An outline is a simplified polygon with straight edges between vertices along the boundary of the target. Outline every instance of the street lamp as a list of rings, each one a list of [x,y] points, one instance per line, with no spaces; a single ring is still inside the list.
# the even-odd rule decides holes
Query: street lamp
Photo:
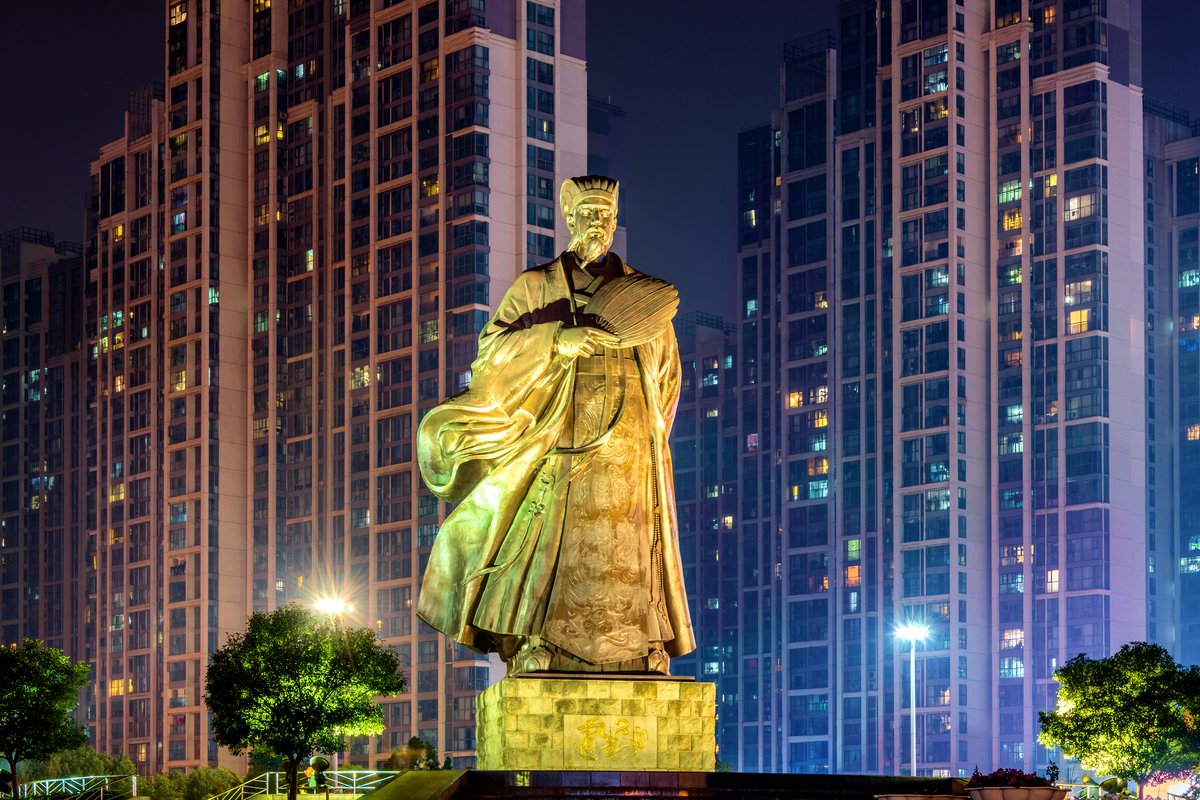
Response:
[[[327,595],[316,599],[313,604],[313,609],[332,618],[340,636],[342,617],[347,614],[352,613],[354,606],[343,598]],[[339,753],[332,753],[332,770],[335,776],[338,769]],[[328,797],[328,787],[325,793]]]
[[[345,614],[353,611],[353,606],[342,598],[330,596],[325,596],[316,600],[313,606],[316,611],[338,618]]]
[[[917,773],[917,737],[915,657],[917,641],[924,642],[930,634],[930,628],[927,624],[909,622],[901,625],[897,628],[895,634],[898,639],[910,642],[910,735],[911,775],[915,777]]]

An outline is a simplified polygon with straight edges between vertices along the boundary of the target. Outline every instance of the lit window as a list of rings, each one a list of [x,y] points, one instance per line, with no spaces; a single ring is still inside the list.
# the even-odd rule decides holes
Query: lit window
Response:
[[[1057,174],[1051,174],[1044,177],[1044,188],[1043,193],[1045,198],[1051,198],[1056,196],[1057,182]]]
[[[124,500],[125,496],[125,491],[124,482],[113,485],[110,489],[110,502],[115,502]]]
[[[256,76],[254,86],[254,92],[259,93],[266,91],[268,87],[269,76],[269,72],[263,73]]]
[[[711,408],[706,410],[705,416],[708,418],[717,418],[719,415],[719,409]]]
[[[1000,668],[999,672],[1001,678],[1020,678],[1024,677],[1023,659],[1018,658],[1000,658]]]
[[[429,321],[421,322],[419,326],[419,342],[423,344],[437,341],[439,337],[438,320],[431,320]]]
[[[855,538],[845,541],[846,560],[856,561],[861,558],[861,550],[862,540],[859,538]]]
[[[314,249],[308,248],[305,254],[305,270],[311,272],[314,268]]]
[[[727,515],[723,517],[723,527],[730,530],[733,528],[733,524],[734,520],[732,515]]]
[[[814,308],[821,309],[829,307],[826,293],[823,289],[814,293]]]
[[[262,145],[268,143],[270,138],[270,134],[268,126],[265,124],[259,124],[255,130],[255,145]]]
[[[791,391],[788,396],[788,408],[795,408],[800,407],[803,403],[802,393],[798,391]]]
[[[1002,631],[1000,643],[1001,649],[1014,649],[1023,647],[1024,643],[1024,631],[1020,628],[1010,628]]]
[[[358,389],[366,387],[370,385],[370,366],[361,366],[353,369],[351,380],[351,389]]]
[[[861,583],[861,567],[858,565],[851,565],[844,568],[844,585],[847,587],[858,587]]]
[[[271,0],[254,0],[254,12],[256,13],[268,10],[271,6]]]
[[[745,440],[745,452],[756,452],[758,449],[758,433],[751,433],[746,435]]]
[[[253,420],[253,439],[265,438],[267,434],[267,428],[268,420],[265,418],[257,418]]]
[[[173,391],[181,391],[186,389],[188,385],[187,373],[186,370],[180,370],[178,371],[172,372],[171,382]]]
[[[421,178],[421,197],[425,198],[437,196],[440,191],[440,185],[438,175],[432,175]]]
[[[1070,312],[1068,319],[1068,334],[1073,334],[1085,332],[1090,330],[1090,309],[1078,309]]]
[[[828,458],[822,457],[807,460],[807,472],[810,477],[823,475],[827,475],[829,471]]]
[[[809,403],[816,404],[828,402],[828,395],[829,391],[827,386],[819,386],[809,390]]]
[[[176,2],[171,5],[169,13],[169,25],[173,26],[184,23],[187,18],[187,6],[186,2]]]
[[[810,413],[810,423],[812,428],[823,428],[828,426],[828,414],[827,410],[822,409]]]
[[[125,375],[115,375],[114,378],[113,391],[117,393],[125,391]]]
[[[1072,221],[1082,219],[1091,216],[1097,212],[1099,203],[1098,193],[1090,193],[1080,196],[1067,198],[1064,210],[1064,221]]]
[[[1186,437],[1187,441],[1200,441],[1200,424],[1191,424],[1187,426]]]
[[[113,229],[113,243],[117,244],[123,241],[124,237],[124,224],[117,224]]]
[[[1011,231],[1020,230],[1022,226],[1022,216],[1020,210],[1013,210],[1003,212],[1002,225],[1004,231]]]
[[[219,304],[220,294],[219,286],[210,286],[208,292],[208,301],[210,305]]]
[[[1024,547],[1021,545],[1006,545],[1001,547],[1000,554],[1000,562],[1001,566],[1013,566],[1024,563]]]
[[[1002,204],[1019,201],[1022,195],[1021,184],[1020,180],[1012,180],[1001,183],[998,193],[998,203]]]
[[[187,228],[187,216],[186,212],[179,212],[172,216],[171,232],[172,234],[184,232]]]
[[[1200,285],[1200,270],[1194,269],[1182,271],[1179,278],[1179,288],[1190,288]]]
[[[1064,304],[1068,306],[1090,302],[1094,299],[1093,290],[1093,283],[1091,279],[1088,279],[1066,284],[1065,289]]]
[[[1017,454],[1023,452],[1023,433],[1018,432],[1016,433],[1000,434],[999,438],[999,451],[1001,455]]]
[[[108,693],[110,697],[117,697],[125,695],[125,681],[122,679],[115,679],[110,680]]]

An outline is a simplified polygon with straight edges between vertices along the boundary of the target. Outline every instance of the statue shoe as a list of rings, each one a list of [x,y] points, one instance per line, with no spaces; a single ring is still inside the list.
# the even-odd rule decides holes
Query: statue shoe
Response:
[[[670,658],[664,649],[652,649],[647,656],[647,671],[659,673],[663,675],[669,675],[669,668]]]
[[[507,664],[509,677],[530,673],[549,671],[552,658],[552,653],[546,648],[539,645],[532,645],[526,644]]]

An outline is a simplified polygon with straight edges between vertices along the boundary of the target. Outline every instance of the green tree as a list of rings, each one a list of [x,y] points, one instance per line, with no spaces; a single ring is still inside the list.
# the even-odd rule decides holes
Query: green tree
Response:
[[[1200,738],[1196,714],[1200,709],[1200,668],[1179,666],[1163,647],[1143,642],[1126,644],[1111,657],[1092,659],[1082,654],[1070,660],[1054,674],[1059,684],[1057,710],[1039,713],[1041,728],[1037,741],[1048,747],[1059,747],[1065,755],[1076,758],[1084,768],[1136,783],[1139,799],[1149,778],[1187,772],[1200,762]]]
[[[435,744],[416,736],[412,736],[405,747],[394,749],[390,759],[390,765],[392,769],[437,769],[447,767],[440,767],[437,758],[437,749]]]
[[[136,773],[136,766],[125,754],[111,755],[101,753],[87,746],[83,746],[56,753],[44,760],[24,763],[21,769],[22,781],[29,781],[63,777],[98,775],[132,775]]]
[[[231,636],[225,645],[211,656],[207,674],[205,700],[212,717],[212,739],[236,754],[251,750],[283,757],[288,775],[288,800],[296,800],[299,764],[315,752],[334,753],[343,749],[344,735],[374,735],[383,731],[382,710],[373,702],[376,696],[397,694],[405,688],[397,653],[377,642],[373,630],[343,627],[335,620],[293,603],[270,613],[252,614],[246,633]]]
[[[146,794],[153,800],[204,800],[239,785],[242,781],[233,773],[227,769],[201,766],[190,772],[171,772],[154,775],[149,779]]]
[[[27,637],[21,644],[0,649],[0,757],[6,760],[12,773],[12,792],[15,797],[18,790],[17,763],[24,759],[44,759],[61,750],[77,747],[87,741],[83,729],[70,716],[77,704],[78,690],[87,683],[90,669],[86,663],[74,663],[59,650],[47,647],[43,642]]]

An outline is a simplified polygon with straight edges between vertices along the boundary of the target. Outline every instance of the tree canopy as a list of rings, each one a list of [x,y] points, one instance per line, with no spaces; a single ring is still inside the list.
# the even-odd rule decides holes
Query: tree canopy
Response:
[[[315,751],[330,753],[341,751],[345,735],[372,735],[383,731],[382,711],[373,701],[377,695],[395,695],[405,688],[397,653],[377,642],[373,630],[344,627],[334,619],[294,604],[270,612],[251,615],[246,633],[231,636],[225,646],[212,655],[207,672],[205,701],[212,715],[212,739],[237,754],[253,749],[261,755],[274,754],[284,759],[289,779],[289,799],[296,800],[296,776],[300,762]]]
[[[70,715],[77,705],[79,691],[87,682],[91,668],[85,663],[75,663],[59,650],[48,647],[40,641],[28,637],[22,643],[0,648],[0,757],[6,760],[13,775],[12,794],[17,795],[16,764],[25,759],[45,759],[56,752],[80,746],[87,740],[83,730]]]
[[[1187,772],[1200,763],[1200,737],[1196,715],[1200,710],[1200,668],[1179,666],[1163,647],[1143,642],[1126,644],[1115,654],[1105,658],[1091,659],[1082,654],[1070,660],[1054,674],[1059,684],[1057,710],[1039,713],[1041,728],[1037,741],[1048,747],[1059,747],[1065,755],[1075,758],[1087,769],[1136,783],[1140,797],[1145,783],[1153,776]]]
[[[136,773],[136,767],[128,755],[109,755],[99,752],[88,746],[84,746],[58,752],[43,760],[27,762],[22,766],[21,777],[23,781],[30,781],[73,776],[106,775],[132,775]]]
[[[144,793],[154,800],[206,800],[241,783],[240,778],[229,770],[203,765],[189,772],[175,771],[156,774],[147,781],[148,787]]]

